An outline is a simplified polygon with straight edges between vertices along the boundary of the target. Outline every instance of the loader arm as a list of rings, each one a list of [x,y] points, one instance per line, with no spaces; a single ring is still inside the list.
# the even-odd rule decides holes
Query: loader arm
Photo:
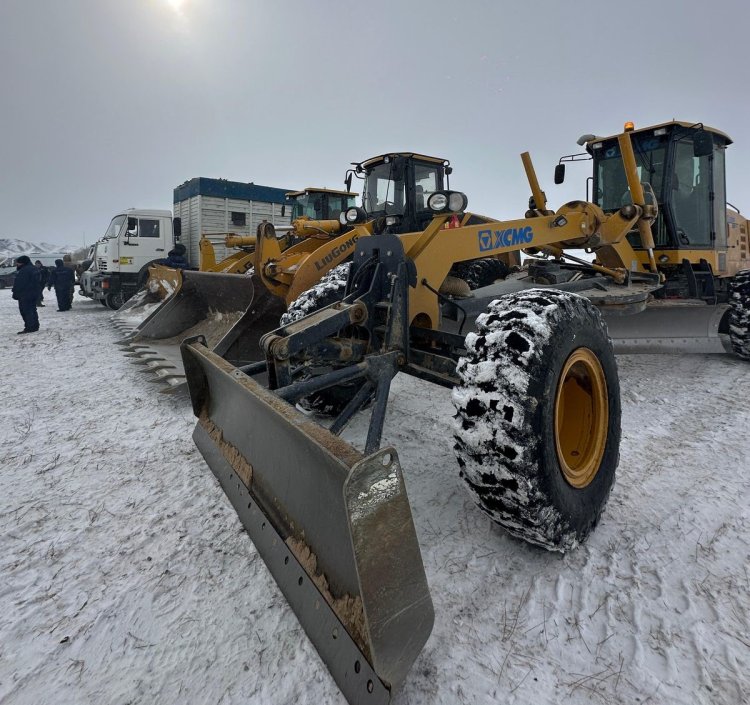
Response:
[[[298,219],[299,229],[293,232],[304,237],[301,241],[282,251],[277,235],[279,229],[266,222],[259,224],[255,257],[255,270],[267,288],[275,295],[290,303],[319,280],[322,276],[352,255],[355,243],[361,237],[372,233],[372,222],[357,225],[342,234],[338,234],[340,229],[339,223],[334,221],[311,221],[307,219]],[[330,237],[323,237],[319,226],[329,226]]]

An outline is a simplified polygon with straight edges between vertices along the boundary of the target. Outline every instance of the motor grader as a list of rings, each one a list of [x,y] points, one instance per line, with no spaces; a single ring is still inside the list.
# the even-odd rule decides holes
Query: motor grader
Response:
[[[511,221],[468,222],[466,195],[440,185],[425,199],[430,213],[421,232],[405,228],[397,207],[407,196],[409,161],[383,160],[379,187],[367,173],[364,202],[378,217],[356,207],[342,215],[348,223],[370,222],[372,235],[358,239],[340,300],[279,327],[261,338],[262,360],[231,362],[211,351],[200,337],[183,341],[182,353],[196,424],[194,439],[303,626],[349,702],[388,702],[431,633],[433,610],[397,452],[380,446],[391,380],[400,371],[453,389],[455,447],[460,473],[479,508],[515,536],[553,550],[568,551],[584,540],[598,521],[614,481],[620,442],[620,399],[614,351],[601,315],[638,318],[656,301],[665,310],[712,306],[704,298],[673,297],[684,280],[691,287],[691,273],[659,238],[669,193],[645,182],[644,145],[627,130],[602,144],[614,148],[626,181],[619,205],[608,207],[607,180],[595,177],[596,202],[574,201],[550,211],[527,154],[522,155],[532,194],[525,217]],[[460,298],[440,291],[455,263],[522,251],[536,255],[521,271]],[[725,287],[730,319],[727,329],[737,352],[748,353],[749,273],[739,271]],[[719,132],[697,125],[686,134],[677,130],[669,139],[689,145],[694,159],[716,158],[727,142]],[[296,408],[299,401],[338,390],[346,400],[326,428]],[[338,436],[357,411],[370,406],[369,428],[358,449]],[[597,255],[593,263],[563,258],[567,251],[584,247]],[[673,257],[676,270],[663,272],[664,257]]]

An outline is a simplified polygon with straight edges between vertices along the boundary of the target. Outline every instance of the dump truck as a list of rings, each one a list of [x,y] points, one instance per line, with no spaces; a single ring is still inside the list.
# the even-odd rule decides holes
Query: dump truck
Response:
[[[193,439],[349,703],[389,702],[429,636],[434,616],[397,450],[380,446],[391,380],[400,371],[453,389],[455,450],[460,475],[480,510],[515,536],[551,550],[567,551],[584,541],[600,518],[614,481],[620,445],[620,397],[614,350],[602,314],[639,319],[655,301],[671,316],[688,307],[713,307],[727,315],[727,334],[735,351],[746,356],[750,314],[748,258],[744,252],[730,268],[710,253],[725,241],[716,224],[699,255],[679,256],[681,245],[699,246],[698,232],[676,234],[677,240],[660,241],[660,221],[667,232],[678,219],[663,213],[676,210],[671,191],[651,185],[645,132],[624,131],[590,150],[612,149],[626,180],[620,203],[606,208],[612,184],[602,171],[595,179],[595,201],[572,201],[550,211],[527,153],[522,156],[532,195],[522,219],[465,223],[467,195],[440,186],[425,198],[430,220],[419,232],[400,232],[399,195],[413,189],[408,158],[395,158],[382,174],[386,182],[377,188],[366,175],[370,208],[381,210],[369,236],[358,239],[339,301],[318,307],[266,334],[260,341],[264,359],[236,365],[211,351],[200,337],[183,341],[182,353],[196,424]],[[683,144],[692,160],[707,159],[712,183],[723,185],[723,151],[730,141],[722,132],[703,126],[669,122],[666,135],[667,169],[676,169]],[[439,292],[455,263],[523,251],[535,256],[521,271],[461,297]],[[300,400],[336,391],[347,400],[326,428],[296,408]],[[369,430],[356,448],[338,435],[358,411],[370,407]],[[566,260],[565,252],[583,247],[597,255],[594,263]],[[712,263],[716,261],[713,295],[696,282]],[[715,191],[708,213],[722,223],[723,191]],[[354,208],[343,215],[351,224],[368,217]]]

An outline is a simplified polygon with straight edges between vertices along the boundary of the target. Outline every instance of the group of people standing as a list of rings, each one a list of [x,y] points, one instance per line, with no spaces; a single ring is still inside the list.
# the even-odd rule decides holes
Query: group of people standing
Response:
[[[65,266],[62,259],[55,260],[55,269],[46,269],[38,259],[33,265],[29,256],[21,255],[15,261],[17,271],[13,285],[12,293],[13,299],[18,300],[19,310],[24,322],[24,329],[18,334],[27,334],[39,331],[39,322],[37,307],[43,307],[43,292],[45,285],[48,291],[54,287],[58,305],[58,311],[66,311],[71,309],[73,299],[75,276],[73,270]]]

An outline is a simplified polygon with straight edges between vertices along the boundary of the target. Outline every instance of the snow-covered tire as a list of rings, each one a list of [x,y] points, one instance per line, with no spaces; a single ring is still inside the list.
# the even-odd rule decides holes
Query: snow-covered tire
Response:
[[[288,308],[279,321],[282,327],[344,298],[347,281],[351,263],[345,262],[330,271],[314,286],[300,295]],[[307,397],[299,403],[302,407],[327,416],[337,416],[356,393],[361,383],[354,382],[334,386],[321,391]]]
[[[477,505],[511,534],[550,550],[567,551],[584,541],[600,517],[614,482],[619,455],[621,409],[618,374],[612,346],[598,309],[582,296],[551,289],[535,289],[502,297],[490,304],[488,311],[477,318],[477,329],[466,337],[467,355],[460,359],[456,369],[461,381],[453,390],[453,400],[457,409],[454,446],[462,477]]]
[[[502,261],[496,258],[491,257],[467,261],[454,264],[449,274],[465,281],[471,290],[474,290],[491,284],[499,279],[503,279],[508,275],[509,270],[506,264]]]
[[[290,305],[279,321],[283,326],[302,318],[319,309],[341,300],[344,296],[346,285],[351,263],[345,262],[334,268],[321,278],[319,282],[311,288],[303,293],[294,301]]]
[[[750,270],[742,270],[735,275],[732,282],[729,302],[730,306],[729,315],[729,335],[733,351],[740,358],[744,360],[750,360]]]

